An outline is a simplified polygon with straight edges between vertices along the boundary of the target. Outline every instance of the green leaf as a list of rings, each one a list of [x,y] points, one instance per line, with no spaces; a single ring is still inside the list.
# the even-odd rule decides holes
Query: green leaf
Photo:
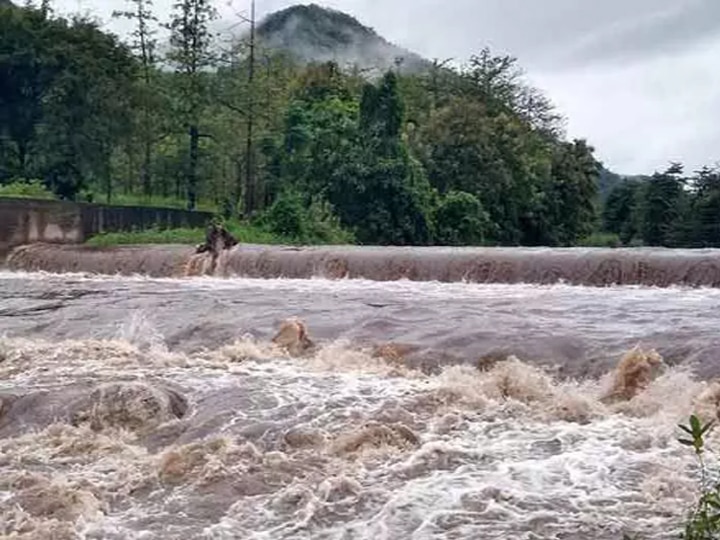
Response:
[[[695,442],[691,440],[685,439],[678,439],[678,442],[686,446],[694,446],[695,444]]]
[[[696,433],[700,433],[702,429],[702,427],[699,418],[695,415],[691,415],[690,420],[690,424],[692,428],[694,434]]]
[[[701,431],[701,435],[704,435],[710,428],[714,426],[714,421],[711,421],[703,427]]]
[[[692,430],[688,427],[680,424],[678,424],[678,427],[687,433],[691,435],[693,435],[693,434]]]

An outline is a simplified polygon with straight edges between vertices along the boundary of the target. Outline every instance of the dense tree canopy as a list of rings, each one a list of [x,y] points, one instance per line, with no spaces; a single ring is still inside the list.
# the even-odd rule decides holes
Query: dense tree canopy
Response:
[[[127,113],[134,99],[133,81],[136,63],[128,48],[87,20],[77,18],[73,20],[49,19],[43,10],[0,7],[0,135],[2,139],[2,161],[0,172],[5,178],[19,177],[23,178],[42,177],[59,196],[73,198],[83,187],[110,188],[112,154],[132,136],[132,116]]]
[[[606,231],[618,234],[622,243],[674,247],[720,247],[720,169],[707,167],[686,176],[682,164],[673,163],[664,172],[658,172],[647,178],[626,180],[617,185],[609,194],[603,213],[603,225]]]
[[[716,169],[706,169],[687,179],[678,165],[647,180],[626,180],[603,169],[585,140],[565,140],[562,119],[542,92],[528,85],[514,58],[482,50],[460,69],[429,61],[425,70],[406,74],[400,67],[369,81],[359,69],[341,70],[336,64],[299,64],[283,53],[246,40],[221,41],[208,29],[216,11],[209,0],[177,0],[169,21],[157,21],[151,0],[127,0],[127,8],[115,14],[136,25],[126,45],[88,19],[55,17],[46,1],[38,8],[0,5],[0,183],[40,179],[60,197],[114,200],[124,197],[185,199],[188,207],[211,206],[231,215],[259,220],[284,233],[304,237],[310,228],[344,229],[344,238],[366,243],[412,245],[574,245],[600,227],[624,241],[665,245],[720,244],[720,180]]]

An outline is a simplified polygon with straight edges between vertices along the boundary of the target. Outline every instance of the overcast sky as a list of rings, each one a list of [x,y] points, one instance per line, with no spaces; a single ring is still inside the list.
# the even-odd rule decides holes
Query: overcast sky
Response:
[[[544,90],[568,119],[568,136],[588,138],[598,156],[610,169],[627,174],[645,173],[664,168],[670,160],[684,161],[691,170],[720,160],[720,0],[314,0],[320,4],[348,12],[392,42],[415,51],[428,58],[452,58],[462,61],[488,44],[494,51],[515,55],[533,83]],[[124,6],[123,0],[55,0],[61,11],[91,11],[106,21],[113,9]],[[259,16],[295,3],[287,0],[257,0]],[[173,0],[154,0],[158,13],[165,15]],[[227,0],[217,0],[219,11],[230,16]],[[235,0],[235,9],[247,9],[249,0]]]

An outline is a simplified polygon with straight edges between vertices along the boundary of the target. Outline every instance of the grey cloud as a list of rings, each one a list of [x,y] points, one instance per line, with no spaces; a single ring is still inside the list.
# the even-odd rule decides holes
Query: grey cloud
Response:
[[[570,64],[580,64],[588,62],[611,62],[640,61],[662,55],[675,54],[685,48],[697,45],[720,35],[720,3],[716,0],[699,0],[688,2],[679,2],[671,8],[653,13],[648,13],[645,17],[623,21],[592,34],[570,53],[566,58]]]
[[[486,45],[518,57],[525,66],[546,69],[561,69],[592,62],[637,59],[670,52],[720,33],[720,0],[606,0],[602,1],[574,0],[399,0],[314,0],[319,3],[350,13],[391,41],[429,57],[451,57],[462,60]],[[97,1],[83,0],[84,7],[93,9],[106,18],[112,10],[125,4],[122,0]],[[257,5],[260,16],[296,3],[288,0],[258,0]],[[57,0],[58,5],[68,12],[77,9],[77,0]],[[215,3],[226,18],[233,18],[225,0]],[[167,12],[171,0],[156,0],[157,10]],[[235,0],[234,5],[240,8],[249,6],[249,0]]]

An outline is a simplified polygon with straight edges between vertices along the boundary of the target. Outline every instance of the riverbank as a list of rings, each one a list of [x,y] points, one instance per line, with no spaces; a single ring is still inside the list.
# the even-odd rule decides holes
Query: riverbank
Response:
[[[162,230],[157,227],[142,231],[120,232],[106,233],[94,236],[86,241],[85,245],[97,247],[108,247],[124,245],[172,244],[179,244],[196,245],[204,241],[206,232],[204,228],[182,228]],[[274,234],[256,226],[231,222],[225,225],[240,243],[277,245],[282,244],[297,244],[298,242],[291,238]]]
[[[195,245],[204,241],[205,235],[205,228],[182,228],[162,230],[158,228],[153,228],[148,230],[139,231],[104,233],[88,239],[85,244],[90,246],[101,247],[108,247],[124,245],[172,244],[180,244]],[[330,241],[322,237],[314,237],[306,241],[287,235],[278,235],[259,226],[235,222],[230,222],[225,225],[240,243],[274,245],[337,245],[345,242]],[[588,248],[617,248],[621,246],[615,235],[597,233],[580,242],[577,247]]]

